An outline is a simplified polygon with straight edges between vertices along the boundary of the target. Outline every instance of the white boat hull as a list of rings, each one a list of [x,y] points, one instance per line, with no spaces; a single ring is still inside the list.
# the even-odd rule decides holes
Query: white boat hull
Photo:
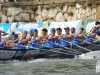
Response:
[[[93,51],[83,54],[79,55],[79,59],[100,59],[100,51]]]

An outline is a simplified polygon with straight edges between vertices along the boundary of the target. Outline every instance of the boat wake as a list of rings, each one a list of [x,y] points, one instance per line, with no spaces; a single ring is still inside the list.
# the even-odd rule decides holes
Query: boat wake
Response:
[[[85,54],[79,55],[79,59],[100,59],[100,51],[92,51],[90,52],[89,52]]]
[[[43,62],[47,59],[37,59],[33,60],[27,62],[29,63],[34,63]]]

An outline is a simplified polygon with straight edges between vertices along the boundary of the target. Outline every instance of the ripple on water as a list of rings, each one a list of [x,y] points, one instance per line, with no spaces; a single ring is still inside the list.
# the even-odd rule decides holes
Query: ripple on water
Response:
[[[2,63],[4,62],[0,63],[0,75],[34,75],[32,74],[37,75],[96,75],[94,74],[99,75],[100,75],[100,74],[97,74],[95,72],[95,68],[97,60],[81,60],[65,59],[35,59],[37,60],[24,61],[20,61],[16,60],[6,63],[8,62],[4,63]]]

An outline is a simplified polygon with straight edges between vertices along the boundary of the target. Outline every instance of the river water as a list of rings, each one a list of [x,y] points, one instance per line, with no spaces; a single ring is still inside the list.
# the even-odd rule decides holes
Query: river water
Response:
[[[16,60],[12,61],[0,61],[0,75],[100,75],[100,73],[96,73],[96,66],[97,60],[95,59],[88,60],[86,59],[76,59],[78,60],[72,59],[34,59],[36,60],[21,61]]]

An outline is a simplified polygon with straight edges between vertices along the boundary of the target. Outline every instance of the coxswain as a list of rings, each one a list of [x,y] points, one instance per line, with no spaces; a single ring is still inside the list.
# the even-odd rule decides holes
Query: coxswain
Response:
[[[26,38],[27,36],[27,31],[25,29],[22,33],[22,38],[19,38],[18,43],[16,45],[17,47],[15,48],[20,49],[26,49],[26,45],[28,44],[28,39]]]
[[[71,37],[70,33],[70,29],[71,28],[68,27],[64,28],[65,32],[65,34],[62,34],[59,39],[60,40],[62,40],[59,42],[62,42],[58,44],[61,46],[71,47],[70,46],[70,42],[72,37]]]
[[[47,36],[47,42],[46,42],[42,45],[45,47],[53,48],[56,47],[57,36],[55,35],[56,31],[56,29],[55,28],[51,28],[50,33],[51,34]]]
[[[75,33],[73,38],[72,43],[74,45],[79,45],[83,43],[84,35],[82,33],[84,30],[84,28],[79,28],[78,33]]]
[[[38,30],[36,29],[32,29],[32,36],[29,42],[28,41],[28,45],[32,47],[33,48],[39,48],[39,40],[40,42],[38,35]]]

